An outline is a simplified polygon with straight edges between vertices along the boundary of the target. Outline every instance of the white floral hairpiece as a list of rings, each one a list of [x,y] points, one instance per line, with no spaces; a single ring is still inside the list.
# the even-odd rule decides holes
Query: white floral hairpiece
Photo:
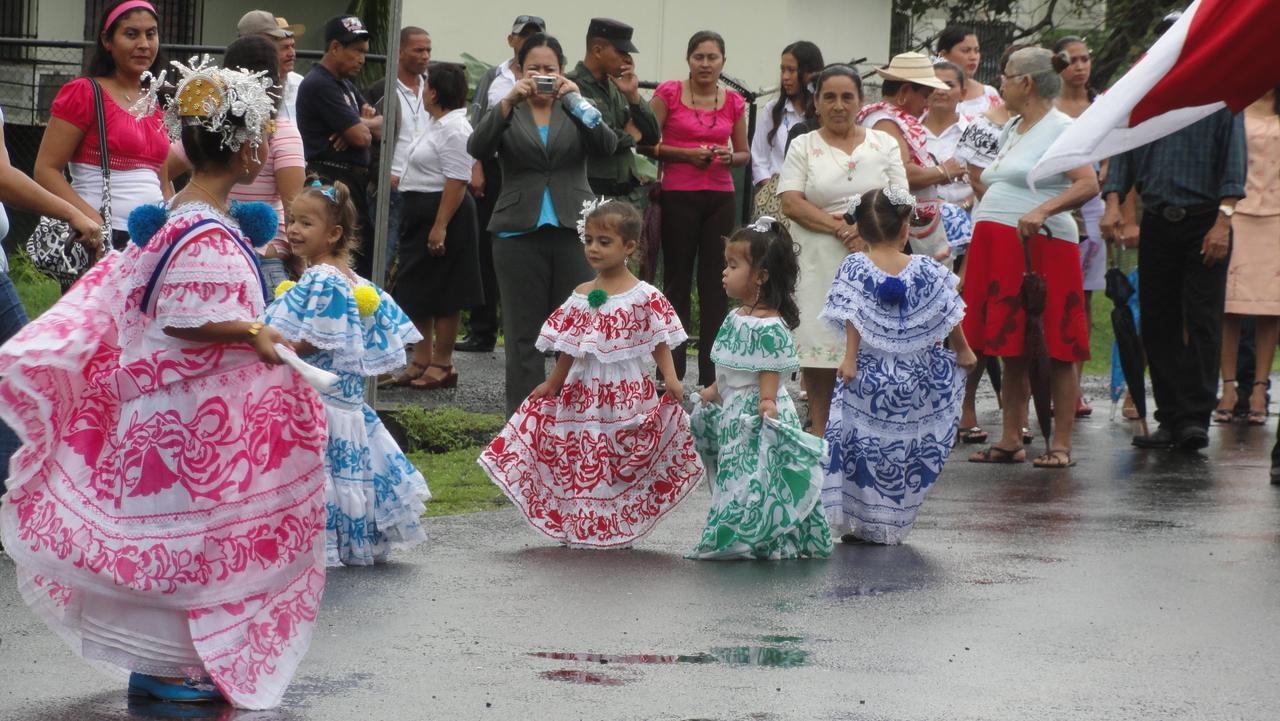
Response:
[[[916,206],[916,197],[910,193],[907,188],[900,186],[889,186],[884,189],[883,194],[893,205],[902,206]]]
[[[849,200],[849,204],[845,213],[846,222],[850,224],[855,224],[848,219],[856,217],[856,213],[862,202],[862,194],[853,195]]]
[[[750,229],[760,233],[765,233],[769,232],[774,224],[778,221],[771,216],[765,215],[760,215],[749,227]]]
[[[586,223],[589,216],[599,208],[612,201],[604,197],[600,197],[587,200],[583,202],[583,206],[577,224],[577,229],[580,240],[584,243],[586,242]]]
[[[252,72],[220,67],[207,55],[190,58],[187,65],[172,61],[178,79],[173,94],[167,98],[160,97],[168,71],[156,76],[145,73],[142,80],[149,88],[129,110],[139,117],[149,116],[159,107],[163,109],[164,121],[171,140],[179,140],[183,125],[195,125],[221,135],[223,146],[236,152],[247,142],[251,148],[258,148],[265,140],[265,131],[275,111],[276,96],[272,91],[274,84],[264,71]],[[232,119],[244,121],[242,127]]]

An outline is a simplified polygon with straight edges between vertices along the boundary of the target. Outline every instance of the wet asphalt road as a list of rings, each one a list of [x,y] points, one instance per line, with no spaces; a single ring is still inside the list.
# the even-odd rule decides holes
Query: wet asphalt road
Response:
[[[962,720],[1117,719],[1275,719],[1280,703],[1277,668],[1280,655],[1280,489],[1267,483],[1267,453],[1274,428],[1215,428],[1203,455],[1132,450],[1127,426],[1111,422],[1102,407],[1077,430],[1077,468],[1061,472],[967,464],[959,448],[931,493],[908,545],[896,547],[839,546],[830,561],[707,563],[681,559],[700,531],[708,493],[701,487],[634,551],[574,552],[541,543],[512,509],[429,521],[430,543],[384,567],[332,571],[314,642],[280,710],[255,713],[126,705],[123,687],[74,657],[19,601],[7,558],[0,561],[0,718],[9,721],[194,717],[274,720],[421,719],[754,719]],[[996,410],[988,403],[984,420],[993,424]]]

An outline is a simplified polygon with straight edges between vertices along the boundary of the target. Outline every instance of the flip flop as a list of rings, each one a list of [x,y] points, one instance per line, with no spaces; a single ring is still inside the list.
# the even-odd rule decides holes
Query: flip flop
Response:
[[[1043,469],[1056,469],[1069,468],[1075,465],[1075,461],[1071,457],[1070,449],[1051,449],[1049,452],[1037,458],[1033,462],[1033,467]]]
[[[990,435],[979,426],[966,427],[959,430],[959,437],[962,443],[967,444],[978,444],[985,443]]]
[[[997,464],[1018,464],[1025,463],[1025,456],[1021,458],[1016,457],[1020,453],[1024,453],[1025,449],[1021,447],[1017,449],[1006,449],[993,445],[969,456],[968,461],[972,463]]]

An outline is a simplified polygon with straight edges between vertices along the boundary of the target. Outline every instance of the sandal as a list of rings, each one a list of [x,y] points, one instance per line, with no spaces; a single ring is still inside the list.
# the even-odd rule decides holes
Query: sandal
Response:
[[[1122,417],[1128,420],[1139,420],[1139,415],[1131,395],[1126,394],[1122,408]]]
[[[968,461],[972,463],[997,464],[1019,464],[1025,462],[1025,449],[1021,447],[1017,449],[1007,449],[992,445],[969,456]],[[1022,458],[1017,457],[1020,453],[1024,454]]]
[[[1077,399],[1075,411],[1075,418],[1080,419],[1089,417],[1092,415],[1093,411],[1092,407],[1088,404],[1082,396]]]
[[[1232,422],[1234,418],[1234,404],[1223,407],[1222,399],[1220,397],[1219,402],[1219,407],[1214,410],[1212,414],[1212,419],[1214,423],[1223,424],[1228,424]],[[1238,385],[1236,380],[1232,379],[1223,379],[1224,390],[1227,384],[1232,384],[1237,386],[1237,397],[1238,395]]]
[[[447,366],[433,363],[427,367],[439,369],[446,371],[444,378],[434,378],[426,377],[426,371],[418,378],[409,383],[409,387],[419,390],[451,389],[457,387],[459,375],[453,365]]]
[[[404,370],[392,377],[379,381],[378,388],[411,386],[412,382],[420,378],[425,372],[427,367],[415,361],[411,361]]]
[[[1022,428],[1022,440],[1024,445],[1030,445],[1034,440],[1034,435],[1029,428]]]
[[[959,429],[959,437],[962,443],[967,444],[978,444],[985,443],[990,435],[979,426],[971,426],[973,427]]]
[[[1246,416],[1247,424],[1253,426],[1261,426],[1266,424],[1269,416],[1269,405],[1264,405],[1263,410],[1253,410],[1251,407]],[[1265,390],[1264,395],[1264,404],[1267,403],[1271,384],[1270,380],[1254,382],[1253,386],[1264,386]]]
[[[1056,469],[1069,468],[1075,465],[1075,461],[1071,458],[1070,449],[1051,449],[1045,454],[1037,458],[1033,462],[1033,467],[1043,469]]]

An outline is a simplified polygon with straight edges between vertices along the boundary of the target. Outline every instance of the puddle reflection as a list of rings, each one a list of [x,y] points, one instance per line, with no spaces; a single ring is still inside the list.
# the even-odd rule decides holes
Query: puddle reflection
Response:
[[[802,649],[771,646],[742,646],[737,647],[713,648],[706,652],[691,654],[611,654],[568,652],[533,652],[528,655],[533,657],[554,660],[583,662],[603,665],[612,664],[628,665],[715,664],[734,666],[753,666],[777,668],[800,667],[808,664],[808,652]]]

